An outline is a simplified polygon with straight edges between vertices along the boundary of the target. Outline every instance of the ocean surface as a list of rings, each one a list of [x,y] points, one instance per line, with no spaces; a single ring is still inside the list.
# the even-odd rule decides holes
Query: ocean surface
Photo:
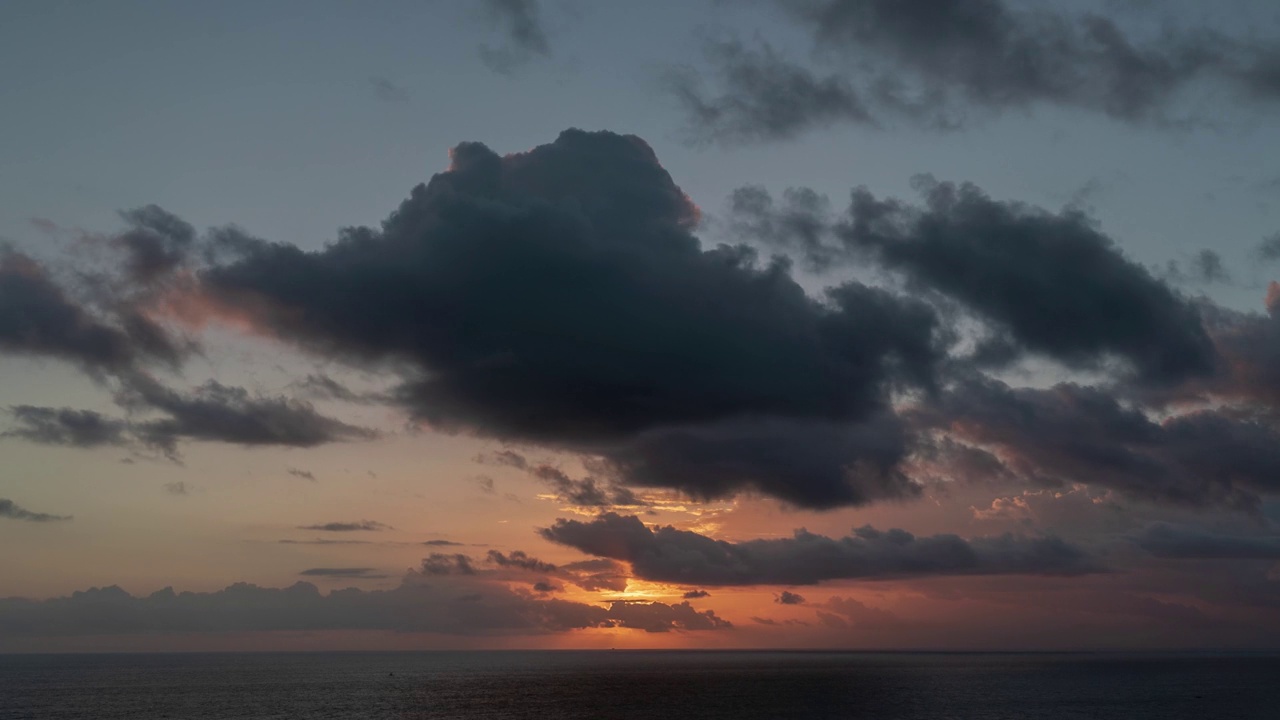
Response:
[[[756,652],[528,651],[508,652],[0,655],[0,718],[78,719],[203,718],[585,718],[725,719],[758,718],[956,719],[973,720],[1140,719],[1263,720],[1280,718],[1280,656]]]

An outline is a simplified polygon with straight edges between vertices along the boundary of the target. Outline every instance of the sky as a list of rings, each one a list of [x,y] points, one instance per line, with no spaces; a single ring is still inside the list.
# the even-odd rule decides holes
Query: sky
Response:
[[[1154,3],[1141,0],[709,0],[638,3],[537,0],[222,3],[44,1],[0,6],[0,516],[0,651],[507,648],[1248,649],[1280,647],[1280,283],[1280,9],[1265,0]]]

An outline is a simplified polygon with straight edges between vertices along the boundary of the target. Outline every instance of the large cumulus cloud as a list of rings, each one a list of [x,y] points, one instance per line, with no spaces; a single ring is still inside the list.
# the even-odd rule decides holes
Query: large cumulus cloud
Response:
[[[551,143],[504,157],[475,142],[455,147],[450,168],[420,186],[378,227],[346,228],[331,244],[315,250],[261,240],[229,227],[203,233],[153,205],[123,215],[131,227],[102,245],[122,253],[120,269],[97,276],[95,296],[69,292],[39,263],[10,249],[0,256],[0,294],[25,312],[0,312],[0,350],[56,357],[79,363],[112,389],[125,418],[68,408],[18,406],[3,437],[77,447],[120,445],[149,448],[175,457],[184,440],[296,446],[377,437],[377,433],[322,414],[306,401],[209,382],[184,392],[167,386],[157,372],[179,366],[194,344],[178,340],[180,323],[220,316],[323,357],[394,375],[392,389],[361,395],[318,375],[295,386],[329,400],[396,403],[423,425],[581,456],[585,478],[508,450],[494,459],[526,470],[570,504],[597,509],[645,504],[628,486],[672,488],[699,500],[752,491],[812,509],[918,496],[923,486],[945,476],[1100,485],[1142,500],[1257,510],[1263,496],[1275,492],[1277,419],[1280,289],[1270,291],[1267,314],[1239,312],[1185,297],[1125,254],[1090,218],[1074,210],[1053,213],[989,196],[976,187],[918,179],[925,200],[917,205],[855,190],[847,210],[835,215],[814,191],[792,190],[778,204],[760,187],[735,192],[730,230],[740,239],[801,255],[815,268],[834,274],[868,262],[901,281],[914,297],[849,280],[812,294],[795,282],[787,258],[763,259],[746,245],[704,246],[696,235],[699,213],[639,137],[570,129]],[[1011,388],[990,376],[1025,358],[1048,358],[1069,369],[1103,373],[1095,386],[1065,384],[1050,390]]]
[[[626,480],[673,486],[709,497],[752,486],[803,505],[820,507],[904,494],[911,488],[891,469],[906,447],[891,421],[882,421],[892,389],[932,387],[943,335],[928,306],[852,282],[832,289],[821,300],[807,296],[781,261],[762,263],[744,246],[701,247],[693,233],[699,211],[672,181],[647,145],[637,137],[570,130],[551,144],[505,158],[474,142],[455,147],[451,168],[420,187],[378,228],[351,228],[320,252],[261,242],[242,245],[236,260],[205,270],[202,284],[215,301],[317,352],[354,361],[393,360],[410,363],[418,374],[400,388],[398,397],[419,419],[432,425],[603,456]],[[818,445],[804,470],[782,467],[781,459],[805,445]],[[718,467],[702,481],[697,468]]]

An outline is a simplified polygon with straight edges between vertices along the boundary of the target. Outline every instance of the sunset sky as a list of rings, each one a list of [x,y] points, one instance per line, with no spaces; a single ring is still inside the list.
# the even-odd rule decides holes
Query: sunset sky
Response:
[[[1280,7],[1268,0],[1149,2],[1142,0],[716,0],[596,3],[589,0],[173,2],[42,2],[0,7],[0,651],[570,647],[987,649],[1280,647],[1280,38]]]

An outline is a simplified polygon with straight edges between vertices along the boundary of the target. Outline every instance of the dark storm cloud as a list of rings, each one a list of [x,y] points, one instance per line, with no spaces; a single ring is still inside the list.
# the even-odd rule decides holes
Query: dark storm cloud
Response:
[[[1268,104],[1280,98],[1280,64],[1277,43],[1232,38],[1210,30],[1189,31],[1167,27],[1144,38],[1102,15],[1044,8],[1021,8],[996,0],[776,0],[786,15],[811,35],[826,70],[801,66],[767,48],[747,51],[737,44],[712,43],[709,60],[721,83],[710,92],[687,78],[674,89],[703,135],[729,140],[780,139],[841,120],[864,125],[901,121],[929,128],[952,129],[978,117],[1051,105],[1094,112],[1128,123],[1166,124],[1199,118],[1197,112],[1181,112],[1182,99],[1205,88],[1226,92],[1236,101]]]
[[[0,498],[0,518],[4,518],[39,523],[58,522],[70,520],[71,516],[62,516],[45,513],[29,511],[17,505],[9,499]]]
[[[653,581],[717,586],[768,584],[802,585],[837,579],[878,579],[942,575],[1021,574],[1071,575],[1099,571],[1082,550],[1056,538],[1028,538],[1009,535],[965,540],[952,534],[918,538],[902,530],[879,531],[869,527],[859,528],[850,536],[835,539],[798,530],[792,538],[729,543],[668,526],[649,529],[637,518],[608,513],[588,522],[561,519],[541,532],[544,538],[594,555],[629,562],[636,577]]]
[[[1254,559],[1271,560],[1280,559],[1280,535],[1228,535],[1164,523],[1157,523],[1148,527],[1141,533],[1130,538],[1136,544],[1158,557],[1176,559]]]
[[[542,21],[539,0],[481,0],[481,4],[492,24],[503,33],[505,40],[504,46],[496,48],[481,45],[481,58],[493,71],[505,73],[509,72],[517,66],[537,57],[550,55],[550,46]]]
[[[376,579],[387,578],[386,574],[378,574],[374,568],[329,568],[321,567],[319,568],[311,568],[301,571],[298,575],[305,576],[358,579]]]
[[[68,295],[38,262],[0,243],[0,352],[53,357],[77,363],[93,373],[113,373],[123,371],[144,360],[158,360],[174,367],[180,362],[183,352],[153,323],[135,312],[117,313],[114,318],[94,313]]]
[[[9,408],[11,415],[20,424],[19,428],[0,432],[0,438],[7,437],[19,438],[42,444],[84,448],[128,444],[128,423],[93,411],[20,405]]]
[[[397,589],[367,592],[353,587],[322,594],[313,584],[302,582],[283,589],[264,588],[242,582],[213,593],[175,592],[169,587],[145,597],[133,597],[119,587],[95,588],[63,597],[39,601],[16,598],[0,599],[0,638],[182,633],[359,630],[443,633],[453,635],[531,635],[597,627],[628,627],[652,632],[720,630],[732,627],[710,611],[698,612],[687,606],[658,603],[615,603],[609,607],[554,598],[540,598],[474,577],[443,578],[410,573]]]
[[[1194,410],[1156,423],[1139,408],[1128,406],[1101,389],[1064,383],[1049,389],[1013,388],[992,379],[975,379],[959,383],[913,416],[918,425],[942,428],[960,440],[999,450],[1006,469],[1031,481],[1051,485],[1075,482],[1112,488],[1138,499],[1193,506],[1258,507],[1260,493],[1280,491],[1280,436],[1271,417],[1239,411]]]
[[[390,526],[376,521],[368,520],[360,520],[362,521],[344,522],[330,522],[311,525],[299,526],[299,529],[333,532],[374,531],[380,531],[394,529]]]
[[[947,338],[928,306],[852,282],[814,300],[793,280],[785,263],[761,264],[746,247],[701,248],[692,231],[699,213],[638,137],[569,130],[551,144],[505,158],[474,142],[454,148],[452,168],[419,187],[379,228],[352,228],[321,252],[259,241],[242,245],[237,259],[202,272],[203,289],[216,302],[322,355],[357,362],[409,360],[421,373],[398,390],[398,399],[430,426],[599,456],[627,482],[678,488],[706,497],[755,487],[808,507],[826,507],[910,494],[914,488],[891,470],[904,445],[885,409],[892,388],[930,387]],[[798,460],[805,473],[780,460],[785,453],[812,450],[815,457]],[[746,443],[756,443],[755,465],[739,456]],[[697,467],[714,468],[702,484]],[[675,478],[663,481],[655,467]]]
[[[666,85],[690,117],[696,140],[712,139],[730,143],[789,139],[811,129],[824,127],[840,122],[870,124],[874,121],[859,92],[844,78],[836,76],[820,77],[811,70],[787,60],[766,43],[753,50],[736,41],[715,41],[707,44],[706,55],[717,72],[721,94],[709,96],[702,79],[689,67],[672,70],[666,76]]]

